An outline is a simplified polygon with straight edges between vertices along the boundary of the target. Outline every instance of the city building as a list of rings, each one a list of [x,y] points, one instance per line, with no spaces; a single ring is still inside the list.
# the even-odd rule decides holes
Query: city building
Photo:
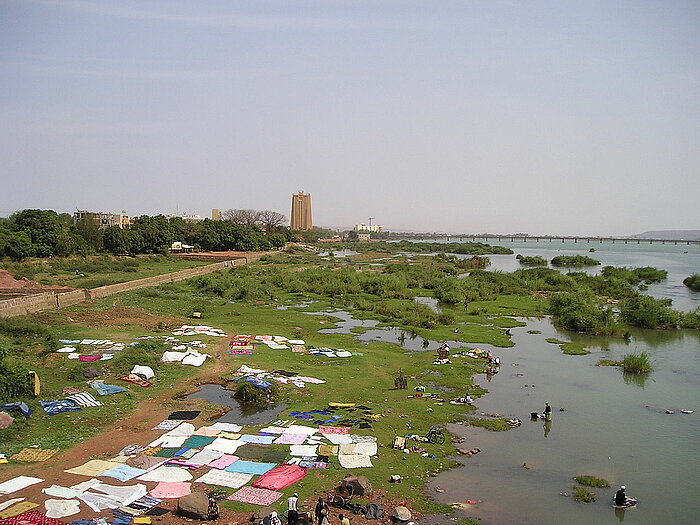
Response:
[[[119,214],[115,214],[102,212],[94,212],[83,210],[79,210],[74,213],[74,220],[77,222],[88,219],[95,220],[101,229],[105,229],[111,226],[117,226],[121,228],[129,227],[131,224],[131,220],[124,210]]]
[[[354,229],[356,232],[360,232],[379,233],[382,231],[382,226],[378,225],[373,225],[357,224]]]
[[[183,214],[179,215],[166,215],[166,218],[170,219],[173,218],[179,218],[183,219],[184,222],[191,223],[195,223],[200,222],[204,220],[204,217],[202,217],[198,215],[192,215]]]
[[[290,222],[290,230],[307,231],[313,229],[312,215],[311,194],[304,194],[301,190],[297,193],[292,195],[292,200]]]
[[[369,233],[364,232],[362,233],[358,233],[357,238],[358,236],[358,241],[363,242],[369,242],[371,239],[371,234]]]
[[[221,221],[222,219],[222,214],[220,210],[218,209],[212,209],[211,214],[211,219],[217,221]]]

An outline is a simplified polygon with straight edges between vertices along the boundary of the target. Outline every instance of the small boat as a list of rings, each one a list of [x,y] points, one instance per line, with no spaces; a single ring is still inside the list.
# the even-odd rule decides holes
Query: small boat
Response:
[[[638,502],[636,498],[628,497],[626,499],[625,505],[619,506],[614,504],[613,507],[617,509],[625,509],[636,508],[637,502]],[[614,503],[614,499],[613,497],[613,501]]]

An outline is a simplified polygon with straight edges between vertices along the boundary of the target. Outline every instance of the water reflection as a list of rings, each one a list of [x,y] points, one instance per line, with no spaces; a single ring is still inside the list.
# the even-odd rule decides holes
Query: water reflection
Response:
[[[278,418],[281,413],[287,408],[287,405],[282,403],[271,406],[262,407],[248,403],[241,403],[233,397],[234,391],[228,390],[217,384],[202,384],[199,391],[187,396],[187,399],[203,399],[212,404],[230,407],[230,410],[215,421],[220,422],[236,423],[243,425],[260,425],[268,423]]]
[[[640,388],[644,388],[650,374],[643,374],[637,373],[623,372],[623,379],[626,384],[633,384]]]
[[[547,438],[551,430],[552,426],[552,421],[545,421],[543,425],[544,435],[545,438]]]

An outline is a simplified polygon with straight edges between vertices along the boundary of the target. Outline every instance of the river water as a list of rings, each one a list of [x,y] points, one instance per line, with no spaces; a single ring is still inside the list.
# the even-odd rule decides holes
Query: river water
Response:
[[[443,473],[428,482],[427,491],[435,500],[446,503],[463,503],[468,499],[478,502],[464,510],[465,515],[480,518],[486,524],[581,525],[627,523],[643,525],[700,523],[700,499],[697,492],[700,479],[700,331],[633,331],[631,342],[616,338],[595,338],[557,331],[546,319],[525,319],[527,326],[511,329],[515,347],[491,350],[501,357],[501,371],[488,382],[485,374],[474,379],[490,392],[476,401],[477,413],[496,413],[523,420],[521,427],[505,432],[491,432],[475,427],[452,425],[450,430],[465,439],[462,448],[478,447],[483,451],[471,457],[460,457],[465,466]],[[602,262],[601,266],[585,270],[594,274],[606,265],[633,267],[650,266],[668,271],[668,278],[645,291],[656,298],[671,297],[675,309],[689,311],[700,307],[700,292],[693,292],[682,284],[684,278],[700,271],[700,246],[694,245],[547,242],[506,242],[494,243],[513,249],[513,255],[490,255],[490,270],[511,272],[521,267],[514,255],[539,255],[548,260],[557,255],[588,255]],[[626,375],[619,368],[595,366],[600,359],[620,359],[627,353],[649,352],[655,370],[646,376]],[[607,479],[613,485],[608,489],[590,489],[598,494],[598,501],[590,504],[576,503],[570,496],[576,475],[591,475]],[[584,342],[591,354],[583,356],[565,356],[557,346],[546,342],[547,337]],[[627,485],[627,493],[640,501],[636,509],[615,510],[610,502],[619,484]],[[546,401],[554,408],[552,425],[546,427],[541,420],[530,421],[529,414],[542,411]],[[695,410],[694,414],[682,414],[681,409]]]
[[[601,262],[600,266],[565,271],[586,271],[590,273],[598,273],[603,266],[636,267],[650,266],[668,271],[668,278],[660,283],[651,285],[646,293],[657,298],[672,298],[674,309],[688,311],[700,307],[700,292],[691,290],[682,283],[683,279],[695,273],[700,273],[700,245],[647,244],[633,244],[586,242],[561,241],[515,242],[504,241],[498,242],[489,241],[489,244],[507,247],[513,250],[514,255],[487,255],[492,262],[488,270],[510,272],[523,268],[515,258],[518,253],[527,256],[540,256],[549,261],[557,255],[587,255]],[[590,253],[591,247],[596,252]]]
[[[688,331],[635,331],[629,345],[619,339],[594,339],[598,345],[588,356],[566,356],[555,345],[544,342],[547,337],[568,338],[556,330],[547,319],[529,320],[526,327],[512,329],[515,347],[497,350],[502,362],[501,371],[488,383],[485,376],[476,376],[475,381],[488,389],[489,393],[476,401],[477,412],[496,413],[524,420],[521,427],[505,432],[495,433],[472,427],[453,425],[451,430],[465,439],[464,448],[479,447],[483,452],[464,460],[465,466],[442,474],[428,483],[428,491],[436,500],[449,503],[477,500],[466,515],[481,517],[486,524],[612,524],[622,520],[637,524],[675,524],[700,522],[700,500],[697,496],[700,474],[700,413],[682,414],[679,409],[700,409],[700,333]],[[599,359],[620,359],[625,353],[647,351],[652,356],[654,371],[645,378],[623,374],[619,368],[595,366]],[[559,493],[571,494],[575,475],[592,475],[607,479],[613,486],[609,489],[593,489],[598,495],[598,501],[590,504],[577,503]],[[637,509],[614,511],[610,501],[618,484],[627,485],[627,493],[641,500]],[[551,428],[546,429],[542,421],[530,422],[529,413],[542,411],[546,401],[555,409]],[[542,334],[530,334],[527,330],[539,330]],[[435,492],[436,486],[445,489],[444,493]]]

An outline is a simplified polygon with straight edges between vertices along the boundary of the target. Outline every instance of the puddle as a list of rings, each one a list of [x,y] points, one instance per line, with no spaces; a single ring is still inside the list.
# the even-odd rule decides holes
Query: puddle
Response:
[[[438,300],[434,298],[428,297],[414,297],[414,302],[418,304],[424,305],[431,309],[434,313],[441,314],[442,312],[438,305]]]
[[[230,411],[215,421],[253,426],[266,424],[278,419],[280,414],[287,408],[287,404],[281,403],[265,408],[254,405],[241,403],[233,397],[233,391],[224,389],[221,385],[215,384],[203,384],[200,391],[187,396],[187,399],[203,399],[212,404],[230,407]]]
[[[414,352],[436,351],[444,341],[429,340],[411,333],[403,329],[395,327],[376,327],[380,323],[375,320],[362,320],[353,318],[349,312],[340,310],[317,312],[306,312],[310,315],[323,315],[335,317],[341,320],[336,323],[336,328],[321,329],[318,333],[329,334],[337,333],[354,335],[356,340],[366,344],[370,342],[386,342],[395,344],[406,350]],[[453,351],[458,348],[474,347],[476,345],[451,340],[447,341]],[[478,347],[484,350],[489,350],[496,355],[503,349],[487,344],[479,344]],[[355,334],[352,328],[366,328],[363,333]]]

